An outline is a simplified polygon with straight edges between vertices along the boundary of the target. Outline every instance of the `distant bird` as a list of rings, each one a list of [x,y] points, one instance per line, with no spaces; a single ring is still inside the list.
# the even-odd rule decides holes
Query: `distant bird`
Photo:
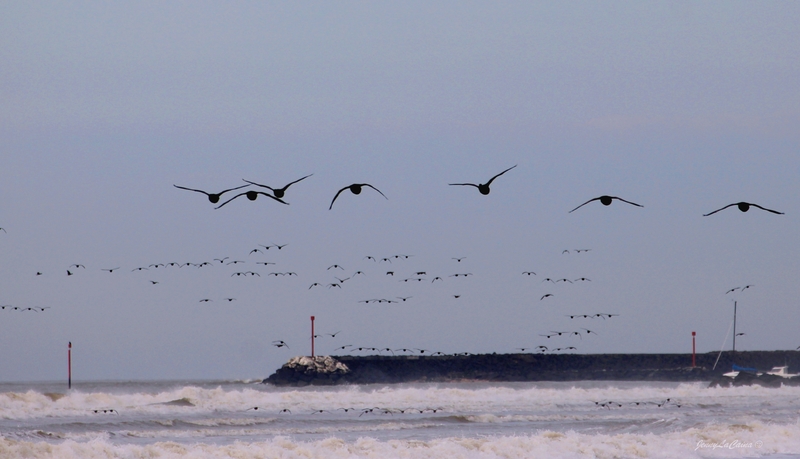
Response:
[[[249,190],[249,191],[235,195],[235,196],[214,208],[218,209],[235,199],[241,196],[246,195],[249,200],[254,201],[257,199],[258,195],[264,195],[276,201],[286,205],[290,204],[268,193],[261,192],[257,191]]]
[[[224,263],[225,260],[229,259],[229,257],[225,257],[223,258],[215,258],[214,261],[218,261],[220,264]]]
[[[491,178],[488,182],[484,184],[462,183],[452,183],[448,185],[455,186],[473,186],[477,188],[479,192],[483,195],[488,195],[490,192],[490,186],[493,181],[498,177],[502,175],[512,169],[518,166],[515,165],[503,171]]]
[[[521,273],[524,275],[528,275],[528,276],[532,275],[536,275],[536,273],[532,271],[525,271]]]
[[[740,332],[740,333],[735,334],[735,336],[741,336],[746,334],[744,332]]]
[[[555,295],[547,293],[549,294],[547,294],[543,295],[540,299],[540,301],[548,297],[552,297]]]
[[[457,299],[461,297],[461,295],[459,294],[454,294],[453,297]]]
[[[250,184],[262,187],[271,190],[276,198],[283,198],[286,190],[292,185],[305,179],[309,177],[314,174],[309,174],[288,184],[281,188],[273,188],[269,186],[246,180],[243,180]]]
[[[81,264],[74,264],[69,267],[71,268],[81,268],[85,269],[85,266]]]
[[[440,281],[444,281],[443,280],[441,277],[437,276],[433,278],[431,282],[432,283],[438,280]]]
[[[159,264],[150,264],[149,267],[157,268],[166,266],[163,264],[157,263]]]
[[[397,255],[393,255],[393,258],[397,259],[402,258],[407,259],[413,256],[414,255],[409,255],[399,254]]]
[[[576,253],[587,252],[591,250],[592,249],[575,249],[575,251]]]
[[[149,283],[150,281],[152,285],[155,285],[159,283],[158,281],[149,280]]]
[[[641,207],[645,207],[643,206],[626,200],[618,197],[614,197],[605,195],[599,197],[591,199],[580,205],[574,209],[568,212],[571,213],[579,208],[591,202],[599,200],[603,205],[607,206],[611,204],[614,199],[636,206]]]
[[[100,270],[107,271],[110,273],[111,273],[116,270],[121,269],[118,267],[116,268],[106,269],[102,269]]]
[[[584,281],[582,282],[588,281],[590,282],[591,280],[587,278],[583,277],[579,278],[574,280],[577,282],[578,281]]]
[[[277,263],[271,262],[256,262],[256,264],[261,264],[266,266],[270,265],[274,265]]]
[[[413,297],[410,296],[408,297],[396,297],[399,299],[404,302],[409,299]]]
[[[337,264],[335,264],[330,266],[326,269],[329,270],[333,268],[336,268],[344,270],[345,269],[341,266]]]
[[[237,187],[224,190],[218,193],[209,193],[202,190],[188,188],[176,185],[173,185],[177,188],[201,193],[208,195],[208,199],[211,203],[216,204],[220,199],[221,195],[227,192],[235,190],[249,186],[250,185],[244,185]]]
[[[4,228],[0,227],[0,231],[1,229],[4,233],[8,233],[7,232]]]
[[[336,337],[337,334],[341,333],[341,331],[338,331],[334,333],[327,333],[326,336]]]
[[[472,273],[457,273],[455,274],[449,276],[451,277],[466,277],[472,275]]]
[[[263,253],[260,249],[256,248],[252,250],[249,252],[249,256],[250,255],[256,252],[260,253],[264,254]]]
[[[453,257],[451,258],[457,261],[457,262],[461,262],[462,260],[466,258],[467,257]]]
[[[237,264],[241,263],[245,263],[245,261],[238,260],[234,260],[232,261],[227,263],[226,265]]]
[[[329,289],[333,287],[337,287],[341,289],[341,285],[337,283],[331,283],[327,286]]]
[[[74,274],[69,270],[66,271],[66,272],[68,276],[72,276]]]
[[[570,251],[566,249],[562,251],[562,254],[569,254],[570,252]]]
[[[369,256],[365,256],[364,259],[368,259],[374,261],[372,262],[377,261],[375,258],[376,257]]]
[[[311,284],[309,288],[310,289],[316,286],[319,286],[322,285],[316,282],[312,284]]]
[[[373,186],[366,183],[360,184],[354,184],[344,187],[337,192],[330,204],[329,209],[331,211],[333,204],[338,197],[344,190],[349,189],[353,194],[358,195],[361,193],[363,187],[365,186],[373,189],[383,196],[384,198],[388,199],[382,192]]]
[[[229,298],[225,298],[223,299],[229,302],[235,301],[236,299],[237,298],[232,298],[233,297]]]
[[[43,274],[42,272],[37,271],[36,276],[39,276]]]
[[[144,267],[139,267],[131,270],[133,271],[131,272],[135,271],[148,270],[148,268]]]
[[[231,275],[231,277],[236,276],[256,276],[261,277],[259,273],[250,271],[245,271],[247,272],[236,272]]]
[[[568,279],[564,278],[560,279],[559,279],[554,282],[568,282],[572,284],[573,282]]]
[[[394,271],[388,271],[387,270],[386,275],[389,275],[394,276]]]
[[[732,288],[729,290],[724,293],[727,294],[735,291],[740,289],[742,287],[735,287],[737,288]]]
[[[282,340],[274,340],[272,343],[273,346],[278,347],[284,347],[289,348],[288,344],[287,344]]]
[[[709,216],[720,211],[728,208],[732,206],[737,206],[741,212],[747,212],[751,206],[776,214],[782,215],[785,213],[765,208],[756,204],[744,202],[737,203],[733,203],[711,212],[702,216]]]
[[[199,300],[199,302],[210,302],[213,300],[206,298]]]

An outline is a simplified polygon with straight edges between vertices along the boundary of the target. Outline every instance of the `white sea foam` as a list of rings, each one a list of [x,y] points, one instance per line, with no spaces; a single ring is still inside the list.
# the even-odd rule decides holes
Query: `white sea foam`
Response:
[[[431,384],[383,386],[351,386],[296,389],[234,383],[217,385],[197,384],[127,383],[121,386],[97,384],[85,392],[77,388],[62,395],[45,394],[43,389],[0,392],[0,458],[11,457],[244,457],[395,457],[502,458],[553,457],[739,457],[800,454],[800,387],[765,388],[761,387],[706,388],[704,383],[517,383],[498,385],[487,383]]]
[[[529,458],[533,457],[568,458],[729,458],[800,454],[800,424],[775,426],[759,423],[745,425],[711,426],[658,435],[644,434],[591,435],[572,432],[541,431],[530,435],[438,438],[426,441],[404,439],[383,441],[367,436],[349,442],[333,436],[318,441],[302,442],[281,435],[268,441],[238,442],[228,445],[164,442],[143,445],[133,444],[115,444],[105,439],[97,439],[86,442],[67,440],[56,444],[0,439],[0,457],[53,458],[82,458],[155,457],[163,458],[210,457],[262,458],[267,457],[290,458],[462,458]]]
[[[638,402],[649,405],[663,402],[668,399],[685,407],[695,406],[713,410],[722,407],[729,410],[738,406],[751,406],[755,399],[764,398],[764,409],[783,406],[784,402],[800,398],[800,387],[765,388],[759,386],[728,388],[706,388],[703,383],[689,383],[662,387],[642,386],[588,388],[584,387],[550,388],[523,386],[477,387],[439,385],[404,387],[383,387],[367,388],[356,386],[318,390],[279,390],[262,387],[241,389],[205,388],[187,386],[156,393],[137,392],[125,393],[71,391],[59,398],[33,391],[0,393],[0,419],[25,419],[43,417],[95,415],[93,410],[112,409],[119,413],[125,412],[162,414],[179,413],[237,412],[259,407],[258,413],[275,414],[286,408],[293,413],[310,413],[317,410],[334,411],[340,408],[355,408],[380,407],[394,410],[411,409],[438,409],[442,412],[476,414],[487,412],[548,411],[564,414],[573,409],[580,410],[610,401],[632,407]],[[168,403],[176,401],[188,402],[175,406]]]

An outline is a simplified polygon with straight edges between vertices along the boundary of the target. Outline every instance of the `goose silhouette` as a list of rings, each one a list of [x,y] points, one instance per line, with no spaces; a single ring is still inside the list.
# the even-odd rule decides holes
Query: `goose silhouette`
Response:
[[[490,186],[493,181],[498,177],[502,175],[512,169],[518,166],[515,165],[503,171],[492,177],[489,181],[484,184],[462,183],[452,183],[448,185],[453,186],[473,186],[477,188],[479,192],[483,195],[488,195],[490,192]]]
[[[247,180],[242,179],[249,184],[255,185],[261,187],[269,189],[273,192],[274,197],[279,198],[283,198],[287,189],[292,185],[305,179],[309,177],[314,174],[309,174],[288,184],[281,188],[273,188],[269,186],[261,184]]]
[[[227,192],[235,190],[249,186],[250,185],[244,185],[224,190],[218,193],[209,193],[205,191],[197,189],[193,189],[176,185],[172,185],[175,187],[180,189],[202,193],[207,195],[209,202],[216,204],[220,199],[221,195]]]
[[[249,191],[241,193],[235,196],[216,207],[215,209],[218,209],[230,202],[241,196],[246,195],[249,200],[254,201],[257,199],[258,195],[264,195],[274,200],[286,205],[290,204],[268,193],[261,192],[257,191],[249,190]]]
[[[362,191],[362,187],[368,187],[373,189],[383,196],[384,198],[388,199],[382,192],[373,186],[369,184],[365,183],[359,184],[353,184],[344,187],[338,191],[331,202],[329,208],[330,211],[335,201],[342,192],[348,189],[355,195],[359,195]]]
[[[613,200],[619,200],[626,203],[636,206],[641,207],[645,207],[643,206],[626,200],[618,197],[604,195],[599,197],[591,199],[580,205],[572,210],[568,212],[571,213],[583,206],[594,201],[599,200],[603,205],[608,206],[612,203]]]
[[[747,212],[750,208],[752,206],[760,209],[766,211],[776,214],[782,215],[785,213],[774,210],[765,208],[759,205],[752,203],[742,202],[737,203],[733,203],[711,212],[702,216],[709,216],[732,206],[737,206],[741,212]]]

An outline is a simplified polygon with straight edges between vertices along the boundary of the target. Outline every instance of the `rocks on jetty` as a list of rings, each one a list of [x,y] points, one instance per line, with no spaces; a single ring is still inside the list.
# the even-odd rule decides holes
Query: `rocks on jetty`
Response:
[[[272,375],[262,382],[281,386],[282,385],[303,386],[311,384],[316,385],[332,385],[337,383],[343,376],[351,371],[347,366],[331,356],[317,356],[313,357],[303,356],[298,356],[291,359]]]
[[[765,369],[780,365],[789,365],[793,368],[800,368],[800,351],[751,351],[697,354],[695,367],[691,366],[692,354],[500,354],[460,355],[337,356],[295,357],[262,382],[282,386],[330,385],[343,384],[375,384],[429,382],[486,381],[578,381],[582,380],[655,381],[714,381],[735,364]],[[758,381],[769,384],[791,383],[785,378],[776,379],[768,377]]]

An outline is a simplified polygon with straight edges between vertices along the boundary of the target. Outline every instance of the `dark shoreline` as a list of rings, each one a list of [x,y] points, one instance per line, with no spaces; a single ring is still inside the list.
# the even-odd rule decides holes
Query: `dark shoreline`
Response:
[[[776,366],[788,365],[791,371],[800,371],[800,351],[756,351],[736,352],[726,351],[721,354],[714,352],[696,355],[696,366],[692,368],[692,354],[533,354],[529,353],[431,356],[330,356],[347,367],[348,371],[332,370],[286,364],[262,382],[279,386],[289,386],[394,383],[474,381],[571,381],[588,380],[651,381],[703,381],[727,383],[730,379],[721,375],[731,370],[733,364],[768,371]],[[719,360],[714,369],[718,355]]]

